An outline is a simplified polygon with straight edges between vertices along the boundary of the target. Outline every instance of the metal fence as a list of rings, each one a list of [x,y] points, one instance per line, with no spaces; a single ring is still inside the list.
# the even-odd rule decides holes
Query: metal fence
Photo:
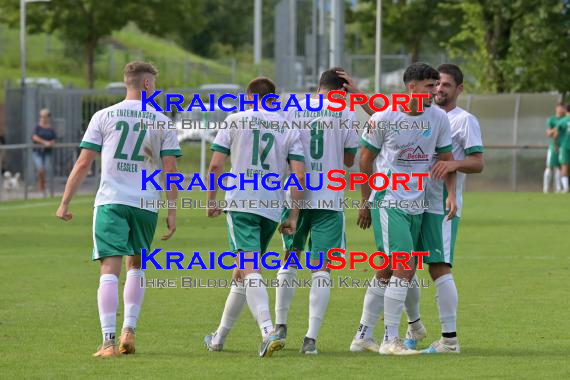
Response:
[[[483,173],[468,176],[467,190],[486,191],[541,191],[541,180],[545,162],[547,143],[545,132],[545,121],[552,112],[556,103],[561,97],[557,94],[503,94],[499,95],[464,95],[460,97],[459,105],[472,113],[479,119],[486,149],[485,154],[486,167]],[[122,93],[90,90],[57,90],[34,88],[11,88],[6,91],[6,145],[0,147],[0,168],[2,172],[20,173],[20,187],[18,191],[4,190],[0,200],[44,196],[35,192],[35,172],[31,158],[31,139],[40,109],[46,107],[51,109],[53,124],[59,137],[54,153],[51,193],[57,194],[63,190],[63,185],[78,155],[78,144],[93,114],[98,110],[120,101],[123,97]],[[93,171],[86,187],[94,191],[98,182],[97,166]],[[367,121],[367,115],[359,108],[358,117],[361,122]],[[188,93],[193,89],[187,89],[181,92]],[[2,182],[0,191],[5,188]]]
[[[554,107],[561,99],[560,94],[501,94],[483,95],[468,94],[460,96],[458,105],[476,116],[481,126],[485,151],[484,155],[486,164],[483,173],[467,176],[466,191],[524,191],[537,192],[542,190],[542,177],[545,166],[548,140],[545,134],[547,118],[554,113]],[[359,121],[364,122],[368,117],[362,110],[358,110]]]

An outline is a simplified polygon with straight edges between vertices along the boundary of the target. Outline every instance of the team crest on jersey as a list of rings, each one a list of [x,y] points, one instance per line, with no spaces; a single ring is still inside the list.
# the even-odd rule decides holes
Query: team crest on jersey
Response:
[[[422,136],[427,139],[428,138],[432,135],[432,129],[430,126],[427,130],[426,128],[422,133]]]
[[[416,147],[409,147],[400,151],[397,159],[399,163],[405,166],[409,166],[414,162],[429,162],[429,155],[424,153],[420,146]]]

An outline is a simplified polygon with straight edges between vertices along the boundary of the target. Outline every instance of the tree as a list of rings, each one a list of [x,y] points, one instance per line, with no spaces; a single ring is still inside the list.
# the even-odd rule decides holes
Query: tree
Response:
[[[189,50],[201,55],[214,58],[221,58],[231,54],[235,54],[241,49],[248,49],[252,52],[251,45],[253,44],[254,0],[240,1],[216,0],[193,0],[192,4],[197,5],[203,2],[203,10],[199,17],[203,23],[203,27],[195,33],[188,33],[184,30],[186,26],[180,25],[180,35],[182,39],[182,45]],[[279,0],[262,0],[262,18],[263,52],[273,52],[274,20],[273,21],[274,9]]]
[[[504,0],[480,0],[474,1],[464,0],[455,4],[447,5],[447,8],[463,15],[462,30],[446,44],[453,56],[464,58],[470,70],[478,80],[481,89],[493,92],[557,90],[562,93],[570,92],[570,62],[569,58],[570,24],[570,5],[567,1],[551,0],[518,0],[514,1]]]
[[[93,88],[95,79],[94,66],[96,50],[103,38],[111,35],[113,31],[120,30],[130,21],[136,22],[142,30],[161,36],[169,35],[181,42],[188,35],[195,33],[202,28],[204,24],[200,18],[195,17],[206,4],[201,0],[195,2],[190,0],[182,1],[136,0],[114,2],[95,0],[52,0],[48,3],[38,3],[27,8],[27,26],[28,32],[57,32],[69,43],[73,45],[79,45],[83,47],[86,70],[86,80],[89,88]],[[19,27],[19,0],[0,0],[0,21],[6,22],[13,27]]]
[[[455,17],[450,17],[446,9],[439,6],[450,1],[426,0],[395,0],[382,2],[382,23],[383,43],[387,41],[390,47],[409,52],[412,62],[417,62],[422,52],[432,51],[434,47],[447,40],[460,29]],[[362,46],[369,51],[373,51],[375,35],[376,0],[362,0],[356,10],[349,13],[349,20],[357,26],[350,25],[349,30],[362,36]]]

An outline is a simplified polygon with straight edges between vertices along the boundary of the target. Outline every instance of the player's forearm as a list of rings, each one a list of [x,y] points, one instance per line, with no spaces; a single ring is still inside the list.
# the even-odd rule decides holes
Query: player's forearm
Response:
[[[304,195],[304,191],[306,182],[305,171],[305,166],[303,162],[297,161],[290,161],[290,168],[291,172],[295,175],[300,186],[300,188],[295,187],[291,187],[291,197],[294,202],[291,216],[296,217],[299,212],[297,205],[303,199]]]
[[[458,166],[457,170],[463,173],[469,174],[480,173],[484,170],[484,161],[482,156],[478,157],[472,156],[467,156],[465,160],[457,161],[457,166]]]
[[[375,111],[369,106],[368,102],[361,104],[362,109],[370,116],[374,115]]]
[[[366,157],[361,157],[359,164],[360,168],[360,172],[364,173],[368,179],[372,175],[373,165],[373,161]],[[361,184],[361,191],[362,201],[369,200],[372,190],[367,180],[365,183]]]
[[[224,170],[224,166],[222,165],[215,164],[211,164],[209,169],[209,173],[213,173],[214,175],[214,179],[213,190],[209,190],[207,193],[207,200],[215,200],[218,190],[218,178],[223,174]],[[212,188],[211,184],[209,184],[208,189]],[[210,179],[210,174],[209,177]]]
[[[456,172],[450,172],[445,176],[445,180],[444,181],[447,189],[448,197],[452,197],[455,198],[456,196]]]
[[[83,161],[78,161],[73,168],[71,173],[66,184],[64,192],[61,203],[67,206],[70,204],[73,197],[86,177],[89,171],[91,164]]]
[[[348,167],[352,167],[354,164],[355,158],[355,154],[351,153],[346,153],[345,151],[344,156],[344,165]]]

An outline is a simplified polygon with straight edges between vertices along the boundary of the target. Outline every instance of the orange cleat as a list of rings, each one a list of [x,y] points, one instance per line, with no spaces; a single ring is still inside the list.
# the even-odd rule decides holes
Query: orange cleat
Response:
[[[123,329],[120,339],[119,350],[120,354],[135,354],[135,333],[134,329],[130,328]]]
[[[99,357],[103,358],[114,357],[118,356],[118,353],[115,346],[114,341],[106,341],[99,349],[96,353],[93,354],[94,357]]]

